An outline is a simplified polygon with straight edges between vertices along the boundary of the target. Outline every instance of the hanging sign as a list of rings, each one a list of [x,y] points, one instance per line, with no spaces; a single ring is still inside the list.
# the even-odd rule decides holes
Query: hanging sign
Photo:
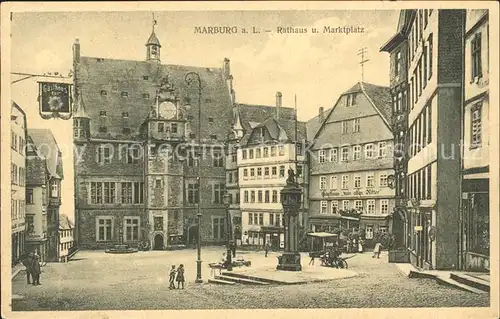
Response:
[[[67,120],[71,118],[71,84],[66,83],[44,82],[39,82],[39,94],[40,114],[43,119],[58,118]]]

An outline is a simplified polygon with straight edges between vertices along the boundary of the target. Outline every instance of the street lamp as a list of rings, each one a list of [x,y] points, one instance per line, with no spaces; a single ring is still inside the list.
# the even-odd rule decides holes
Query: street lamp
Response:
[[[201,283],[203,282],[201,274],[201,222],[202,214],[200,209],[201,203],[201,168],[200,170],[201,162],[201,157],[198,161],[197,174],[198,197],[197,214],[197,224],[198,228],[197,235],[197,273],[195,283]],[[185,76],[185,81],[189,86],[193,81],[197,81],[198,85],[198,123],[197,146],[199,149],[199,154],[201,154],[201,99],[202,91],[201,80],[199,74],[195,72],[188,72]]]
[[[223,202],[225,206],[226,212],[226,225],[227,223],[226,231],[227,247],[226,260],[226,268],[229,272],[233,270],[232,265],[232,260],[231,239],[231,233],[232,235],[231,228],[231,218],[229,209],[230,201],[230,195],[226,192],[223,196]]]

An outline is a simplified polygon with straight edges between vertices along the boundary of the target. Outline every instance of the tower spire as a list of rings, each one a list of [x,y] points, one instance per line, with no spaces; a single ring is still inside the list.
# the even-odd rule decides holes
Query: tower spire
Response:
[[[146,59],[147,61],[151,61],[160,62],[160,50],[161,46],[159,41],[155,33],[155,27],[157,24],[154,13],[152,15],[152,31],[150,36],[147,41],[146,45],[147,49],[147,54]]]

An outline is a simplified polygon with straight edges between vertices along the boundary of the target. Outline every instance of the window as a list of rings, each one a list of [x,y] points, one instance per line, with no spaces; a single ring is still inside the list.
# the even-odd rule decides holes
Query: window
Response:
[[[395,76],[398,76],[400,72],[401,68],[401,51],[398,51],[395,56],[395,71],[394,69]]]
[[[429,104],[427,108],[428,113],[427,116],[427,131],[428,129],[427,138],[427,144],[430,144],[432,140],[432,104]]]
[[[253,213],[249,213],[248,216],[248,224],[251,225],[253,224]]]
[[[223,156],[221,153],[214,153],[213,156],[213,166],[216,167],[224,167]]]
[[[348,161],[349,153],[349,148],[347,147],[342,147],[341,152],[341,161]]]
[[[50,193],[50,197],[55,198],[59,197],[59,184],[57,180],[52,180],[50,184],[51,191]]]
[[[121,185],[121,202],[125,204],[131,204],[132,202],[132,193],[133,195],[132,187],[132,183],[130,182],[122,182]]]
[[[379,225],[379,232],[384,234],[387,233],[387,226],[381,225]]]
[[[380,174],[380,181],[379,179],[380,186],[387,186],[388,184],[387,185],[388,180],[387,178],[387,174]]]
[[[363,201],[361,200],[355,200],[355,207],[356,211],[361,212],[363,211]]]
[[[255,150],[251,149],[249,151],[249,159],[253,159],[254,157],[254,151]]]
[[[358,176],[354,176],[354,188],[361,188],[361,176],[357,175]]]
[[[140,182],[134,182],[133,185],[133,203],[136,204],[142,204],[144,199],[144,183]]]
[[[235,153],[231,154],[231,162],[235,163],[236,161],[237,163],[237,155],[238,154]]]
[[[333,214],[337,214],[338,212],[338,202],[337,200],[333,200],[331,203],[331,213]]]
[[[337,148],[334,148],[330,149],[330,161],[333,162],[337,162],[338,160],[338,150]]]
[[[298,156],[303,155],[303,153],[302,144],[296,144],[296,152]]]
[[[127,163],[130,164],[138,164],[139,162],[140,153],[139,152],[139,146],[137,145],[131,145],[133,146],[129,146],[127,154]]]
[[[194,151],[191,152],[188,152],[187,156],[188,154],[187,165],[190,167],[194,167],[199,165],[199,161],[195,154],[194,155]]]
[[[247,179],[248,177],[248,169],[243,169],[243,175],[244,179]]]
[[[326,176],[320,176],[320,189],[322,190],[326,190]]]
[[[374,214],[375,212],[375,200],[367,200],[367,210],[368,214]]]
[[[224,238],[225,234],[225,218],[221,217],[213,217],[212,221],[213,233],[213,239],[220,239]]]
[[[378,149],[379,157],[384,158],[385,158],[387,154],[386,153],[386,142],[379,142],[378,147]]]
[[[157,178],[155,181],[155,188],[157,189],[161,189],[163,187],[162,184],[162,180],[161,178]]]
[[[227,182],[229,183],[233,183],[233,175],[231,172],[227,174]]]
[[[243,150],[242,153],[242,159],[247,159],[247,150]]]
[[[426,45],[424,45],[423,48],[423,53],[422,57],[423,63],[423,72],[422,76],[423,80],[423,87],[425,88],[427,84],[428,74],[428,66],[427,68],[428,60],[427,54],[428,49]]]
[[[471,70],[472,72],[471,77],[471,81],[474,81],[476,77],[481,77],[482,75],[481,49],[481,33],[479,32],[475,34],[475,35],[471,42],[471,64],[472,62]]]
[[[139,223],[140,217],[126,217],[125,220],[124,235],[125,241],[138,241],[139,239]]]
[[[171,133],[177,133],[178,131],[178,124],[176,123],[171,123]]]
[[[254,179],[255,177],[255,170],[256,169],[252,168],[250,170],[250,175],[251,179]]]
[[[283,145],[279,145],[278,150],[279,148],[279,156],[284,156],[285,154],[285,149]]]
[[[380,202],[380,210],[381,214],[388,214],[389,212],[389,201],[386,199],[382,199]]]
[[[353,160],[359,160],[361,156],[361,146],[359,145],[357,145],[353,147]]]
[[[479,103],[475,105],[474,105],[471,110],[471,148],[476,148],[481,146],[482,135],[481,128],[482,130],[481,112],[482,105]]]
[[[268,190],[265,191],[265,195],[264,197],[265,203],[269,203],[270,201],[270,191]]]
[[[297,165],[296,167],[297,173],[296,171],[296,176],[298,177],[302,176],[302,174],[303,170],[302,165]]]
[[[428,38],[428,79],[431,79],[433,70],[433,34],[431,33]],[[432,11],[431,9],[430,11]]]
[[[224,188],[224,184],[214,184],[213,187],[213,192],[212,203],[219,204],[219,203],[223,203]]]
[[[326,201],[321,201],[321,205],[320,214],[327,214],[328,206],[328,202]]]
[[[128,97],[128,92],[124,92],[126,91],[122,92],[121,91],[121,96],[124,97]]]
[[[213,123],[214,122],[214,118],[213,117],[209,117],[208,120],[209,123]]]
[[[111,153],[111,147],[102,145],[97,147],[97,162],[101,164],[104,164],[111,163],[112,154]]]
[[[271,213],[269,215],[269,223],[270,225],[274,225],[275,221],[274,223],[274,215],[275,214]]]
[[[96,240],[99,241],[111,241],[112,239],[112,233],[113,221],[112,217],[97,217],[97,230],[96,234],[97,236]]]
[[[259,215],[259,225],[263,225],[265,223],[263,222],[264,214],[262,213],[257,214]]]
[[[286,166],[282,165],[280,167],[280,177],[284,177],[285,175],[285,167]]]
[[[277,203],[278,201],[278,194],[277,190],[273,190],[272,193],[272,201],[273,203]]]
[[[319,163],[323,163],[326,162],[326,151],[324,150],[319,150]]]
[[[349,209],[349,200],[343,200],[342,203],[342,209],[345,211]]]
[[[264,147],[263,152],[263,157],[265,158],[269,157],[269,151],[268,147]]]
[[[104,188],[103,186],[104,192],[104,203],[106,204],[110,204],[115,203],[115,182],[103,182]]]
[[[275,177],[277,174],[277,166],[273,166],[271,169],[272,175],[273,176]]]
[[[265,167],[264,170],[265,179],[266,178],[270,177],[269,176],[269,167]]]
[[[343,175],[342,178],[342,189],[348,189],[349,187],[349,176],[347,175]]]
[[[248,203],[249,201],[249,193],[248,191],[244,191],[244,203]]]
[[[150,97],[149,93],[143,93],[142,96],[144,99],[149,99]]]
[[[373,234],[374,236],[373,229],[373,225],[367,225],[365,229],[365,238],[368,239],[373,239]]]
[[[275,157],[276,155],[276,146],[271,146],[271,157]]]
[[[365,147],[365,157],[369,159],[374,157],[374,145],[372,144],[366,144]]]
[[[372,173],[368,173],[366,177],[366,187],[374,187],[374,174]]]
[[[261,150],[262,149],[258,148],[257,147],[255,157],[257,158],[261,158]]]
[[[257,193],[257,201],[258,203],[262,203],[263,199],[262,196],[262,192],[260,189]]]
[[[34,200],[33,189],[29,188],[28,188],[26,190],[26,203],[29,204],[34,204]]]
[[[338,186],[337,176],[331,176],[330,181],[330,189],[332,190],[336,190]]]
[[[251,203],[255,203],[255,191],[251,191],[250,195],[251,193],[251,198],[250,199]]]
[[[105,90],[101,90],[100,93],[101,96],[107,96],[107,91]]]
[[[262,178],[262,168],[258,167],[260,168],[257,168],[257,176],[258,178]]]
[[[105,111],[100,111],[100,116],[107,116],[107,112]]]
[[[353,132],[360,132],[360,119],[354,119],[353,122]]]
[[[427,199],[431,199],[432,197],[432,190],[431,192],[432,184],[432,165],[429,165],[427,171],[427,185],[426,190],[427,192],[426,197]]]
[[[347,134],[348,132],[348,121],[342,121],[342,134]]]

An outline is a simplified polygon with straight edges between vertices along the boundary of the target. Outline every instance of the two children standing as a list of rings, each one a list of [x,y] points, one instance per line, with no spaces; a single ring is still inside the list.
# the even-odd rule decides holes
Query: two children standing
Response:
[[[173,264],[169,274],[169,280],[170,286],[169,284],[169,289],[175,289],[175,281],[177,281],[177,289],[181,289],[180,288],[181,285],[183,290],[184,288],[184,284],[185,280],[184,275],[184,268],[183,264],[180,264],[177,270]]]

